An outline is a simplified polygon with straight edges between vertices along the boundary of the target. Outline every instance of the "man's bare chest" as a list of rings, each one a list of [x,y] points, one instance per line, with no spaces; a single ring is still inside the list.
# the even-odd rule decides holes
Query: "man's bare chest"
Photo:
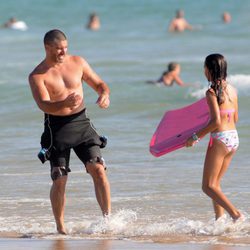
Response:
[[[82,75],[78,71],[74,70],[67,70],[61,71],[56,70],[49,72],[44,76],[45,80],[45,85],[46,83],[47,88],[55,90],[60,89],[73,89],[78,88],[82,81],[81,79]]]

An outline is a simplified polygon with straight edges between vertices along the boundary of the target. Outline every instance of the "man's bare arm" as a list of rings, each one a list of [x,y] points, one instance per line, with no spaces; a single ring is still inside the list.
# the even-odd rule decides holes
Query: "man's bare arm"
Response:
[[[98,93],[99,97],[96,103],[102,108],[106,108],[109,106],[110,102],[109,98],[110,92],[108,85],[92,70],[88,63],[84,60],[83,61],[83,75],[82,79],[92,88]]]
[[[33,75],[29,75],[29,82],[33,97],[36,102],[38,106],[43,112],[48,113],[54,113],[59,111],[63,108],[73,108],[79,105],[79,104],[82,100],[82,98],[74,93],[72,93],[65,98],[64,100],[58,101],[51,101],[50,98],[49,94],[45,86],[43,81],[40,79],[36,79]]]

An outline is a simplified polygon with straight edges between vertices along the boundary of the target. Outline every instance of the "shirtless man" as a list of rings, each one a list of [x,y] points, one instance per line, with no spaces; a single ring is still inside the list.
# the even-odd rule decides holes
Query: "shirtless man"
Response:
[[[184,11],[180,10],[179,9],[176,13],[176,16],[171,22],[168,29],[171,32],[183,32],[185,30],[193,30],[193,27],[185,20],[184,15]]]
[[[51,30],[44,35],[44,43],[46,55],[45,59],[33,70],[29,76],[29,82],[34,99],[39,107],[45,114],[44,132],[41,139],[42,148],[46,148],[49,153],[49,157],[51,168],[51,177],[53,181],[50,193],[51,204],[57,227],[57,231],[61,234],[66,234],[66,230],[64,225],[65,191],[68,173],[71,171],[69,167],[70,150],[73,149],[79,158],[84,164],[88,173],[92,176],[97,200],[104,216],[109,215],[111,210],[110,195],[110,186],[105,171],[105,165],[99,148],[104,146],[102,138],[97,133],[86,116],[82,83],[84,81],[92,88],[96,91],[99,96],[96,103],[103,109],[108,108],[110,103],[109,96],[110,91],[105,82],[94,72],[86,61],[80,57],[67,54],[68,43],[65,34],[59,30]]]

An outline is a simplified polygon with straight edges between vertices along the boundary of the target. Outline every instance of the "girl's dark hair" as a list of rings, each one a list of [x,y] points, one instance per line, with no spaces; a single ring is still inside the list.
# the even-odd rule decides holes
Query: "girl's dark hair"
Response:
[[[223,81],[226,80],[227,74],[227,63],[223,55],[219,54],[211,54],[207,56],[205,60],[204,65],[208,70],[210,75],[211,87],[214,91],[217,98],[218,105],[222,104],[225,100],[224,91]]]

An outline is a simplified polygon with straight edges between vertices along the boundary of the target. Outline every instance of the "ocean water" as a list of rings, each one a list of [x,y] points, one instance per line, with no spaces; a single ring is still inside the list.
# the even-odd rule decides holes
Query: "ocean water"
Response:
[[[26,22],[29,28],[26,32],[16,30],[0,29],[0,73],[0,165],[1,169],[0,182],[0,233],[14,233],[34,238],[57,238],[49,197],[51,182],[49,174],[49,164],[42,165],[36,156],[40,148],[40,138],[43,128],[43,114],[34,103],[27,80],[28,75],[44,57],[43,38],[45,32],[54,28],[62,29],[66,33],[69,43],[69,53],[84,56],[94,69],[108,84],[111,90],[111,107],[107,110],[99,110],[95,103],[97,96],[88,86],[84,85],[86,103],[89,115],[99,132],[108,136],[108,146],[102,151],[108,166],[108,175],[111,186],[113,213],[108,221],[103,219],[95,198],[92,181],[79,160],[72,153],[71,166],[72,172],[69,177],[67,188],[67,201],[65,215],[65,222],[70,234],[66,238],[78,238],[133,239],[145,241],[170,242],[193,242],[200,243],[250,245],[250,219],[249,200],[250,194],[248,149],[250,120],[249,112],[250,100],[249,46],[250,34],[250,2],[242,0],[219,1],[141,0],[136,1],[128,0],[87,1],[47,0],[40,1],[24,0],[10,0],[0,2],[0,20],[3,24],[9,17],[14,16]],[[149,141],[165,111],[189,104],[204,96],[207,85],[203,72],[203,62],[205,57],[214,51],[224,54],[228,61],[228,81],[237,88],[239,95],[239,121],[237,126],[240,138],[240,147],[223,179],[222,186],[225,193],[244,215],[244,219],[234,224],[227,215],[215,223],[210,199],[201,192],[202,169],[208,140],[208,135],[195,148],[178,150],[156,159],[149,152]],[[170,61],[178,61],[182,68],[181,77],[185,82],[194,83],[195,87],[181,88],[177,86],[170,88],[145,84],[147,80],[157,79]],[[177,8],[182,8],[188,21],[196,27],[196,31],[179,34],[171,34],[167,32],[168,25]],[[94,11],[99,14],[101,21],[101,28],[97,33],[85,29],[89,13]],[[221,14],[226,10],[232,14],[232,22],[226,25],[221,22]]]

